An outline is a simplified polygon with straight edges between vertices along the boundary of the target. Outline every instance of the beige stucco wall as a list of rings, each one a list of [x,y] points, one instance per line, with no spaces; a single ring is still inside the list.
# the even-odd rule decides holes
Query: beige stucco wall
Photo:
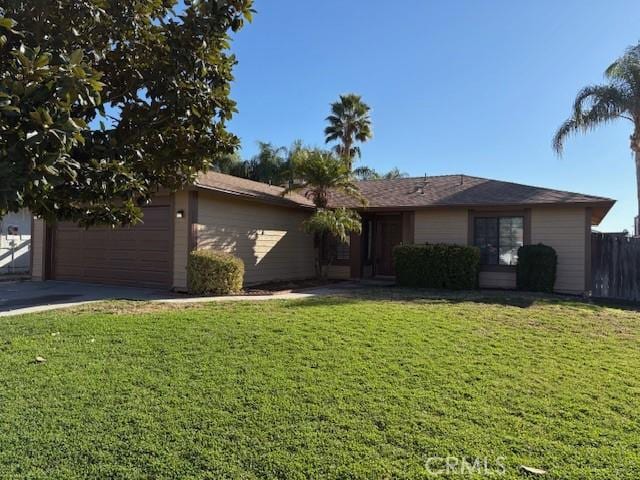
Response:
[[[575,207],[540,207],[531,209],[531,240],[534,244],[543,243],[554,248],[558,255],[558,271],[556,285],[556,291],[563,293],[582,294],[585,290],[585,275],[586,263],[585,248],[587,223],[585,208]],[[426,209],[415,213],[415,243],[441,243],[467,245],[468,241],[468,209]],[[480,276],[480,288],[500,288],[511,289],[516,287],[515,273],[507,272],[482,272]]]
[[[554,248],[558,255],[558,268],[555,288],[558,292],[576,294],[580,294],[585,291],[586,245],[586,232],[587,222],[585,208],[568,208],[549,207],[533,209],[531,219],[531,239],[533,244],[543,243]]]
[[[189,192],[186,190],[175,192],[173,199],[173,216],[174,226],[173,233],[174,237],[173,242],[173,289],[179,291],[185,291],[187,287],[187,274],[186,269],[189,250]],[[178,210],[184,212],[183,218],[176,218]]]
[[[31,276],[33,280],[40,281],[44,280],[45,272],[44,268],[45,252],[45,238],[46,226],[44,221],[40,219],[34,218],[32,227],[31,238],[32,259],[31,270]]]
[[[434,243],[438,243],[466,245],[468,240],[467,236],[468,224],[468,213],[466,209],[429,209],[416,211],[415,216],[415,244]]]
[[[301,227],[302,221],[310,215],[305,211],[262,204],[238,199],[231,199],[206,192],[199,192],[198,209],[197,243],[199,250],[205,248],[227,251],[241,258],[245,264],[245,284],[252,284],[282,280],[310,278],[314,276],[314,252],[313,237],[303,232]]]

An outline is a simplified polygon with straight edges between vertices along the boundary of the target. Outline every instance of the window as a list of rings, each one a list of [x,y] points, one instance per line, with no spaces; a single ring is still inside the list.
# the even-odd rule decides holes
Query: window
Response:
[[[518,250],[524,243],[524,218],[520,216],[512,217],[476,217],[474,221],[474,245],[480,248],[481,256],[481,264],[486,265],[498,265],[513,266],[517,264],[517,254]]]

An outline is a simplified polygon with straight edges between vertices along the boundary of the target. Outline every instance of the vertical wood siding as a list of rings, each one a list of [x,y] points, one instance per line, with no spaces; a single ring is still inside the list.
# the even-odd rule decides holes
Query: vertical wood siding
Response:
[[[304,211],[261,204],[253,202],[225,198],[206,192],[200,192],[198,210],[198,248],[227,251],[241,258],[245,264],[245,284],[252,284],[283,280],[310,278],[314,276],[314,252],[313,237],[303,232],[300,224],[310,215]]]

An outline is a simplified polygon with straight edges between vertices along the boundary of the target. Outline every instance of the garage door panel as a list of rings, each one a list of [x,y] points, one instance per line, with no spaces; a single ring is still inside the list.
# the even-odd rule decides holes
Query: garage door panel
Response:
[[[143,219],[142,223],[137,224],[132,227],[133,229],[154,228],[160,228],[164,226],[163,223],[165,220],[165,208],[158,207],[146,209],[145,215]]]
[[[144,223],[131,227],[114,228],[108,227],[95,227],[85,229],[67,222],[59,224],[54,235],[54,277],[60,280],[68,280],[109,284],[135,285],[168,288],[171,284],[171,219],[169,205],[143,208]]]

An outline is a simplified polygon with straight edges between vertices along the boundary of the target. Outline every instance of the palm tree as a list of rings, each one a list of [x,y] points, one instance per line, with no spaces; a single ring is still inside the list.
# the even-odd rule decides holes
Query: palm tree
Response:
[[[367,166],[361,166],[354,169],[353,172],[354,177],[358,180],[366,181],[371,180],[376,180],[383,179],[388,180],[408,177],[410,175],[408,173],[400,171],[398,167],[395,167],[391,170],[385,174],[381,174],[374,169]]]
[[[640,234],[639,228],[640,210],[640,43],[638,45],[627,50],[625,54],[614,62],[605,72],[606,84],[589,86],[580,91],[575,100],[571,117],[563,123],[556,133],[553,140],[553,146],[558,155],[562,154],[565,141],[571,134],[590,131],[601,125],[620,119],[628,120],[633,123],[634,128],[630,140],[630,147],[635,157],[638,205],[638,215],[635,222],[636,228],[636,235]]]
[[[356,145],[357,142],[365,142],[373,137],[372,126],[370,115],[370,107],[362,101],[361,96],[353,94],[340,95],[340,100],[331,105],[331,115],[327,117],[328,125],[325,129],[325,140],[327,144],[336,141],[340,142],[334,148],[335,152],[346,161],[347,165],[351,170],[355,157],[360,157],[361,153],[359,146]]]
[[[356,179],[360,181],[376,180],[381,178],[380,174],[374,169],[370,167],[366,166],[361,166],[353,169],[353,174]]]
[[[342,159],[337,157],[331,152],[315,149],[298,151],[295,166],[294,176],[297,180],[291,183],[284,194],[294,191],[303,191],[305,196],[313,201],[317,209],[327,209],[329,201],[329,195],[331,191],[340,192],[358,200],[364,205],[366,202],[362,196],[356,184],[351,171]]]
[[[392,179],[405,178],[409,176],[409,174],[405,172],[400,171],[398,167],[394,167],[394,168],[382,176],[383,179]]]
[[[306,197],[312,200],[317,209],[311,217],[303,222],[304,231],[317,235],[320,245],[316,259],[316,272],[322,277],[324,259],[326,266],[331,265],[334,257],[326,254],[329,235],[345,243],[350,232],[360,233],[362,228],[360,215],[354,210],[345,208],[332,209],[328,208],[330,192],[338,192],[357,199],[362,205],[366,205],[366,201],[359,191],[350,169],[344,160],[331,152],[312,150],[298,149],[296,155],[294,165],[294,177],[296,181],[291,183],[283,193],[284,195],[292,191],[302,191]]]

